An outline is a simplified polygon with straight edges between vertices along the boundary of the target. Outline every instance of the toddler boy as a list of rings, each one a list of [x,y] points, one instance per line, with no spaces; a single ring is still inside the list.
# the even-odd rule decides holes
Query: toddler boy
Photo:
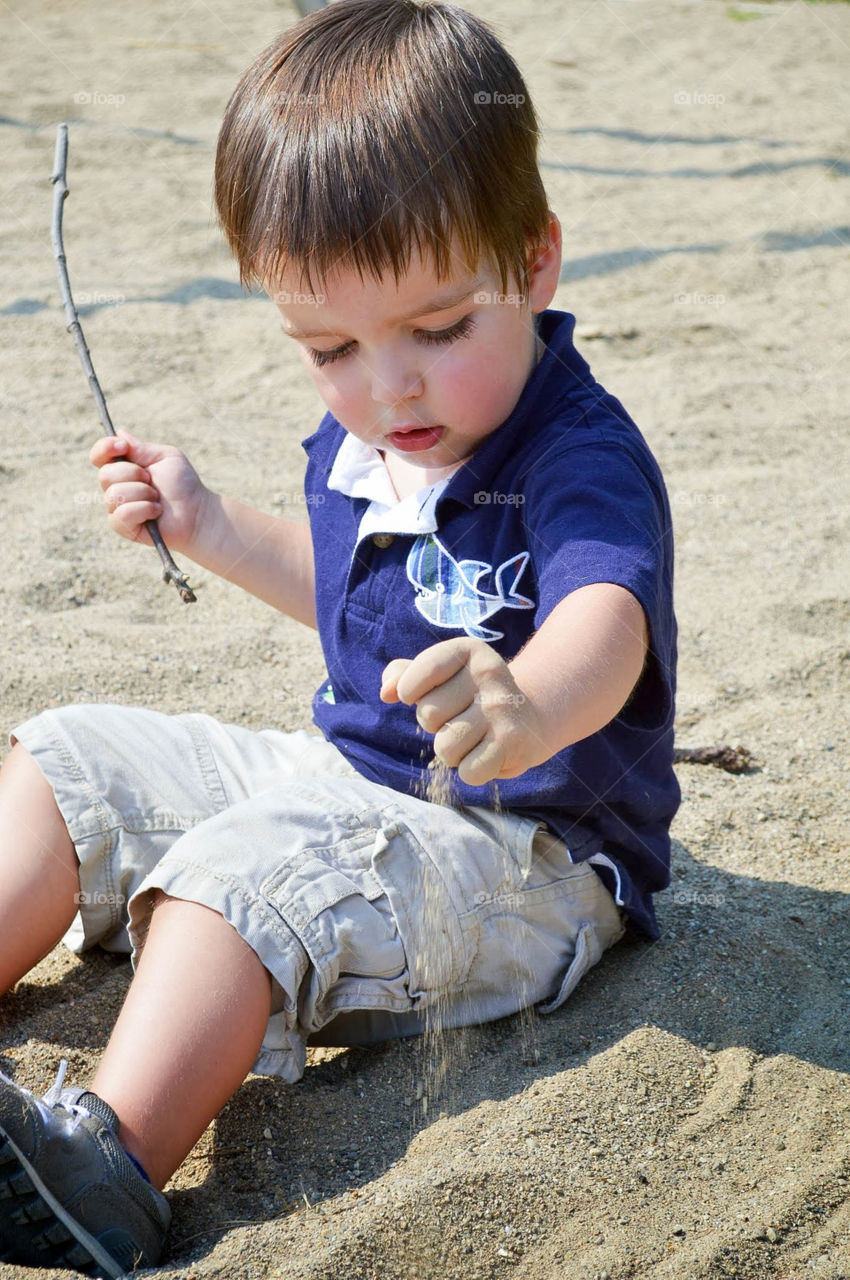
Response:
[[[319,631],[329,674],[312,702],[319,735],[244,730],[197,713],[171,717],[137,708],[80,705],[46,712],[17,727],[0,782],[0,991],[6,991],[62,937],[75,947],[132,948],[136,974],[90,1089],[54,1087],[41,1100],[4,1078],[0,1082],[0,1256],[17,1261],[71,1265],[112,1276],[159,1258],[170,1212],[160,1189],[250,1070],[299,1079],[307,1041],[346,1045],[498,1018],[530,1005],[554,1011],[626,925],[656,935],[651,894],[668,883],[668,828],[679,799],[671,764],[675,656],[670,515],[659,469],[625,409],[598,385],[572,343],[573,317],[549,308],[560,276],[560,232],[536,170],[537,121],[517,67],[483,22],[452,6],[401,0],[341,0],[287,31],[246,73],[228,106],[218,145],[215,199],[243,278],[265,285],[329,412],[306,444],[309,526],[265,515],[209,490],[180,451],[123,433],[92,449],[114,530],[140,542],[152,517],[172,548]]]

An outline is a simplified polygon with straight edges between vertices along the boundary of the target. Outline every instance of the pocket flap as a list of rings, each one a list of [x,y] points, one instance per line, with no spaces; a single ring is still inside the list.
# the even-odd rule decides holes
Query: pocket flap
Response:
[[[537,1006],[539,1012],[545,1014],[553,1012],[559,1008],[572,993],[582,977],[601,958],[603,951],[595,925],[591,922],[586,922],[581,925],[577,936],[574,956],[565,974],[558,992],[554,998]]]
[[[468,975],[472,960],[471,947],[461,926],[457,909],[437,865],[409,829],[400,823],[383,829],[377,836],[373,854],[373,866],[389,900],[407,958],[409,979],[409,994],[415,1006],[426,1006],[436,997],[460,986]]]

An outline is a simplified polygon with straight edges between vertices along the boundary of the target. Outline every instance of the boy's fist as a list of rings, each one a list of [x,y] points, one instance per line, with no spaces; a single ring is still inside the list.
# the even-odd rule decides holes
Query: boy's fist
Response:
[[[90,462],[99,469],[99,478],[112,529],[124,537],[137,542],[151,543],[145,522],[158,519],[160,531],[172,550],[185,551],[191,546],[205,501],[210,495],[192,466],[179,450],[171,446],[143,442],[122,429],[119,435],[103,437],[90,449]]]
[[[381,700],[416,705],[416,716],[421,728],[434,735],[434,748],[437,758],[450,767],[455,767],[461,780],[470,785],[481,785],[494,779],[515,777],[549,757],[536,709],[517,685],[506,662],[485,641],[460,636],[431,646],[412,659],[395,659],[382,672]]]

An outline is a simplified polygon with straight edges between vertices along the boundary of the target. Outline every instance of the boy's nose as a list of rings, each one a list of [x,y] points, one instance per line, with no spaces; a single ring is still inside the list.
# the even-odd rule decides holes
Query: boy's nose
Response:
[[[390,405],[420,397],[423,393],[424,387],[420,372],[397,364],[393,365],[383,364],[371,368],[371,393],[374,401]]]

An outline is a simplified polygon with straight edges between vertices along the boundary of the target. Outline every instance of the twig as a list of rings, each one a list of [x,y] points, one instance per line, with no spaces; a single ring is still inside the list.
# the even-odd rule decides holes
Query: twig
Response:
[[[62,218],[64,201],[68,194],[66,175],[68,147],[68,124],[62,123],[58,126],[52,179],[53,199],[51,238],[68,329],[72,333],[82,365],[95,400],[102,425],[108,434],[116,435],[106,404],[102,389],[96,376],[72,296],[62,237]],[[197,600],[185,574],[176,565],[159,531],[157,520],[148,520],[145,525],[163,563],[163,580],[174,584],[184,602],[189,603]]]
[[[688,763],[712,765],[731,773],[746,773],[755,768],[755,761],[748,749],[739,745],[732,746],[725,744],[689,748],[683,747],[674,748],[673,757],[674,763]]]

